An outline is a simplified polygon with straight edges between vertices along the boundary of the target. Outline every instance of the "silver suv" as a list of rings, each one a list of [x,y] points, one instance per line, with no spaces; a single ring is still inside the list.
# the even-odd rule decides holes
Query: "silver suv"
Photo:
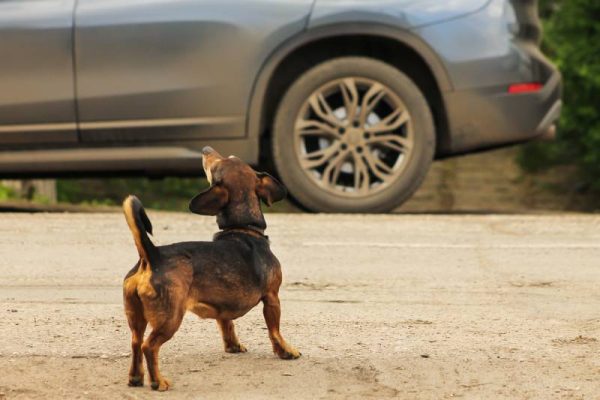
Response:
[[[426,0],[150,0],[3,0],[0,6],[0,177],[40,177],[88,175],[192,175],[201,173],[200,149],[208,143],[223,154],[236,154],[253,165],[263,161],[273,166],[295,200],[310,210],[337,212],[385,212],[399,205],[419,187],[433,159],[512,144],[551,135],[560,112],[560,73],[539,51],[540,29],[535,0],[474,0],[452,1]]]

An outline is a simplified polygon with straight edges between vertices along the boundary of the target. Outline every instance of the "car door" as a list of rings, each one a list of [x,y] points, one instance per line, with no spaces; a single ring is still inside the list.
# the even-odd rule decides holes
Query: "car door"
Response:
[[[77,141],[72,49],[73,39],[72,35],[74,0],[0,0],[0,146],[4,147],[17,145],[73,142]]]
[[[212,138],[238,138],[245,136],[246,114],[250,95],[256,76],[268,54],[280,43],[305,28],[313,0],[282,1],[275,0],[79,0],[76,12],[76,58],[78,106],[82,141],[133,141],[182,140]]]

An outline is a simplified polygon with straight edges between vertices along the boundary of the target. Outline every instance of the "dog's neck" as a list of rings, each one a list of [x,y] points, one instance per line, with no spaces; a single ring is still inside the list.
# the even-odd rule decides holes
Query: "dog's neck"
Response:
[[[225,235],[233,233],[241,233],[250,235],[259,238],[263,238],[268,240],[268,237],[264,233],[265,230],[251,225],[246,225],[244,226],[236,226],[228,227],[214,234],[213,240],[217,240]]]

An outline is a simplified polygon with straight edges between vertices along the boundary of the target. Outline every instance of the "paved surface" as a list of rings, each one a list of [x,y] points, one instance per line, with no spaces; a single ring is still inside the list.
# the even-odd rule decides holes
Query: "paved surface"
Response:
[[[298,361],[279,361],[271,352],[259,307],[237,322],[239,336],[250,352],[242,355],[224,354],[215,322],[188,315],[175,337],[164,346],[160,356],[164,374],[173,380],[173,391],[163,394],[126,386],[129,350],[129,332],[122,309],[120,282],[137,257],[127,226],[120,214],[0,214],[0,398],[240,398],[418,398],[429,399],[452,398],[600,398],[600,216],[535,216],[373,216],[267,215],[272,246],[285,268],[282,298],[284,336],[304,354]],[[211,217],[150,212],[157,243],[209,239],[216,225]]]

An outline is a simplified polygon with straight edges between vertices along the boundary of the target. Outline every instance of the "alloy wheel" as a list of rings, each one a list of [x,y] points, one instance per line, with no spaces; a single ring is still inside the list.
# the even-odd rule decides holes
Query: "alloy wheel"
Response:
[[[381,83],[374,80],[361,77],[348,77],[328,82],[313,92],[304,102],[296,119],[294,130],[294,141],[295,151],[302,169],[314,183],[328,191],[346,197],[365,197],[384,189],[394,182],[402,173],[411,158],[414,141],[414,134],[410,115],[403,102],[392,90]]]

